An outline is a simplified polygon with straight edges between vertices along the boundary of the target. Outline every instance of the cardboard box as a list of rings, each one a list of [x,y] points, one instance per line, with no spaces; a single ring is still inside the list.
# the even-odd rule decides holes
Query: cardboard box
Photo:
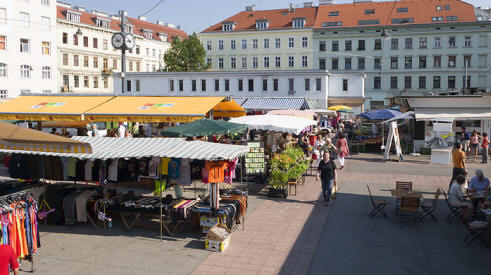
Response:
[[[225,225],[221,224],[217,224],[210,229],[205,238],[205,249],[210,251],[219,252],[223,252],[228,246],[230,242],[231,232]]]

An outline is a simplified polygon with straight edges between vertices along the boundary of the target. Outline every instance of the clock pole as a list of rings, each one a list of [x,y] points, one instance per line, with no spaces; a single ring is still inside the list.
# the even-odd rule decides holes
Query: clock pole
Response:
[[[124,94],[125,88],[125,72],[126,64],[125,47],[123,46],[121,50],[122,50],[122,58],[121,63],[122,61],[121,68],[121,73],[122,85],[121,90],[122,94]],[[120,12],[121,30],[122,33],[125,33],[125,20],[124,11],[121,10]]]

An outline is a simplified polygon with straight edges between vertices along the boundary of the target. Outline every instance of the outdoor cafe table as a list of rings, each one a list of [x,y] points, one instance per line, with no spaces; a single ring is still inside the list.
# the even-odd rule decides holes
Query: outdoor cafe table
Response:
[[[404,190],[400,190],[392,189],[391,191],[390,189],[391,195],[391,196],[395,197],[398,199],[400,199],[402,196],[409,197],[423,198],[422,193],[418,191],[416,191],[408,192]]]

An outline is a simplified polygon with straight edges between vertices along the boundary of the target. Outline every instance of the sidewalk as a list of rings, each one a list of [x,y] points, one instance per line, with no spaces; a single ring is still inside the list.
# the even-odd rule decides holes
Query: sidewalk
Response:
[[[290,196],[286,199],[272,199],[266,201],[250,215],[245,224],[245,231],[240,227],[233,233],[229,248],[223,253],[213,253],[191,274],[235,274],[305,274],[308,270],[314,251],[321,236],[322,230],[327,219],[329,208],[319,201],[321,193],[320,183],[316,182],[314,176],[307,176],[305,185],[297,186],[298,196]]]

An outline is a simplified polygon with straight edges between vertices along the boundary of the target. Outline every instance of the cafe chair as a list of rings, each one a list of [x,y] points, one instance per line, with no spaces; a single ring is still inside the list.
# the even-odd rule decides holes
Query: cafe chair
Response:
[[[444,190],[442,188],[441,191],[443,194],[445,198],[447,204],[449,208],[450,212],[446,218],[446,219],[450,224],[455,216],[460,216],[462,211],[463,211],[463,208],[461,207],[451,205],[448,199],[448,197]]]
[[[412,192],[412,182],[410,182],[396,181],[396,192],[404,192],[402,193]],[[397,216],[399,214],[400,206],[401,201],[399,196],[396,196],[396,212]]]
[[[420,198],[401,195],[401,203],[399,211],[399,219],[401,226],[403,222],[410,221],[412,220],[415,224],[416,223],[418,222],[419,212],[420,202]]]
[[[421,222],[425,217],[430,216],[436,223],[437,221],[433,213],[436,209],[438,200],[441,193],[441,192],[440,188],[437,188],[434,199],[431,202],[427,201],[423,201],[420,206],[423,211],[420,216],[419,218],[419,222]]]
[[[484,240],[484,235],[490,227],[488,222],[484,221],[479,221],[469,222],[466,220],[465,222],[466,226],[469,231],[469,234],[465,237],[464,242],[468,243],[467,244],[467,247],[469,247],[471,243],[475,240],[479,240],[484,243],[485,246],[489,248],[489,247],[485,239]]]
[[[381,213],[387,220],[387,215],[383,208],[387,205],[387,201],[385,200],[374,200],[369,187],[367,184],[367,187],[372,205],[373,206],[373,210],[369,213],[369,215],[372,219],[377,213]]]

